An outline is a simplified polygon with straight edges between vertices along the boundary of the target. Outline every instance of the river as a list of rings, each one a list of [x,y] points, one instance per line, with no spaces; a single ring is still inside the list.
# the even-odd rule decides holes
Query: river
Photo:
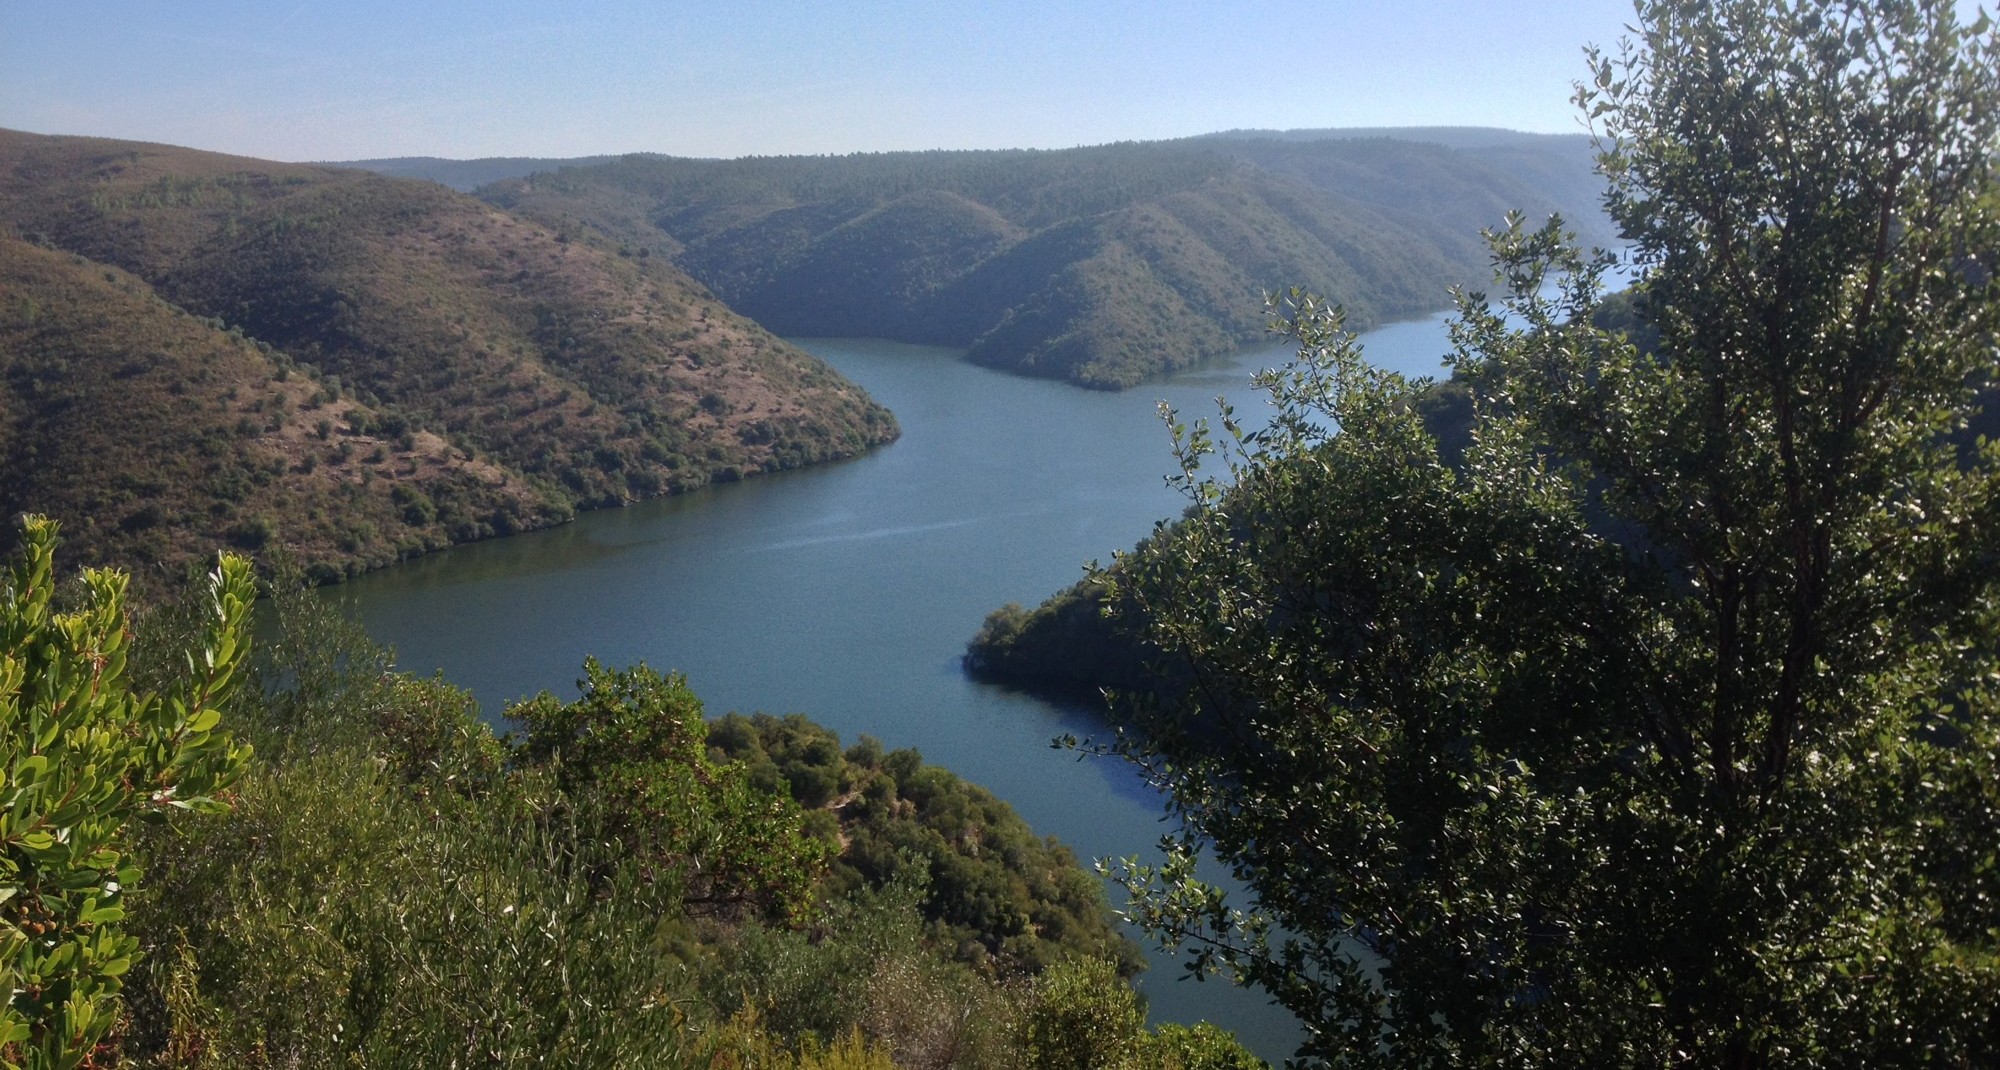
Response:
[[[839,732],[845,744],[866,732],[892,748],[909,747],[1007,799],[1039,833],[1057,835],[1087,859],[1153,853],[1163,830],[1160,801],[1124,765],[1051,749],[1052,736],[1100,732],[1091,716],[964,676],[958,659],[988,611],[1010,600],[1031,605],[1080,577],[1082,563],[1127,547],[1184,504],[1163,482],[1173,463],[1155,405],[1163,398],[1192,416],[1212,412],[1216,394],[1258,410],[1249,372],[1285,359],[1282,347],[1258,351],[1123,393],[1103,393],[976,368],[953,350],[874,341],[798,339],[898,414],[904,437],[857,460],[716,487],[688,495],[585,516],[558,529],[467,546],[372,574],[341,588],[373,636],[395,648],[401,668],[423,674],[439,669],[495,715],[511,700],[545,689],[570,698],[584,657],[684,671],[713,716],[726,711],[801,712]],[[1290,1052],[1297,1030],[1289,1016],[1223,981],[1187,982],[1172,957],[1157,954],[1142,981],[1155,1021],[1215,1020],[1274,1063]],[[1363,338],[1372,361],[1413,374],[1434,373],[1447,347],[1444,315],[1388,326]]]

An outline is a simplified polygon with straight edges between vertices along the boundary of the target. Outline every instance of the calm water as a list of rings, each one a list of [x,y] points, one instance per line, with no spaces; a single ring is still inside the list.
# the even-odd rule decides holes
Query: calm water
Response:
[[[1216,394],[1227,394],[1245,411],[1259,407],[1247,375],[1286,356],[1276,348],[1116,395],[986,371],[958,360],[956,351],[873,341],[801,340],[893,410],[905,431],[900,441],[854,461],[740,483],[626,509],[590,514],[560,529],[461,548],[377,573],[336,591],[353,601],[372,635],[396,648],[402,669],[443,672],[495,714],[509,701],[547,688],[569,698],[584,656],[684,671],[712,714],[733,711],[803,712],[852,740],[866,732],[893,748],[907,746],[1006,798],[1040,833],[1057,835],[1086,858],[1155,853],[1162,806],[1125,766],[1050,749],[1053,735],[1099,731],[1091,717],[964,677],[958,657],[987,612],[1009,600],[1031,605],[1080,577],[1082,563],[1127,547],[1184,504],[1162,481],[1173,465],[1154,404],[1162,397],[1191,415],[1212,412]],[[1296,1033],[1288,1016],[1223,982],[1187,983],[1171,959],[1158,956],[1143,982],[1156,1021],[1216,1020],[1274,1062],[1289,1052]],[[1412,373],[1434,372],[1445,349],[1443,315],[1377,330],[1366,339],[1371,360]]]

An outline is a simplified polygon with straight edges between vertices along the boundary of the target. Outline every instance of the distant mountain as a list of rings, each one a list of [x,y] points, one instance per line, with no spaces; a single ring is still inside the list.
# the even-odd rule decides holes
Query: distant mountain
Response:
[[[701,160],[640,155],[483,186],[479,196],[560,231],[596,234],[626,250],[670,258],[738,310],[783,335],[871,335],[969,347],[972,360],[1014,371],[1114,389],[1230,351],[1264,336],[1263,294],[1299,284],[1345,304],[1357,328],[1443,308],[1452,284],[1485,285],[1491,274],[1480,232],[1517,207],[1535,217],[1562,210],[1593,240],[1606,238],[1586,141],[1496,131],[1456,148],[1434,139],[1245,134],[1053,151],[943,152]]]
[[[1601,206],[1604,182],[1595,170],[1598,146],[1589,134],[1540,134],[1485,127],[1368,127],[1276,130],[1240,130],[1206,136],[1222,141],[1278,141],[1293,142],[1385,140],[1439,144],[1464,154],[1542,194],[1560,207],[1585,239],[1602,243],[1613,240],[1613,225]]]
[[[1564,144],[1589,147],[1592,139],[1586,134],[1539,134],[1494,127],[1442,126],[1391,127],[1365,127],[1269,129],[1242,128],[1199,135],[1199,138],[1229,140],[1260,139],[1298,141],[1386,139],[1440,144],[1455,149],[1469,149],[1541,147]]]
[[[166,558],[224,538],[289,545],[328,574],[356,571],[422,549],[550,523],[585,509],[856,453],[897,433],[892,417],[829,367],[734,314],[662,258],[621,255],[429,183],[144,144],[0,132],[0,227],[21,238],[2,248],[9,283],[0,290],[0,423],[7,437],[0,510],[45,509],[66,520],[85,554],[157,539]],[[342,505],[379,496],[384,481],[393,511]]]
[[[482,185],[564,167],[588,166],[620,160],[615,154],[570,158],[497,157],[462,160],[433,157],[409,157],[327,162],[321,166],[363,170],[394,177],[418,178],[436,182],[462,192],[468,192]]]

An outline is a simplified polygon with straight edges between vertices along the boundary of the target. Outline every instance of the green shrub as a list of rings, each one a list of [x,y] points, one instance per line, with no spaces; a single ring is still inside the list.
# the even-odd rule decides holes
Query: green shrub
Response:
[[[0,767],[6,771],[0,806],[0,982],[12,995],[0,1009],[0,1065],[69,1068],[91,1060],[116,1021],[123,979],[140,955],[140,942],[124,927],[125,901],[141,877],[131,855],[132,824],[142,816],[221,812],[224,794],[250,755],[218,727],[247,651],[249,611],[254,591],[246,561],[225,556],[208,581],[208,617],[172,685],[160,694],[134,691],[127,680],[126,578],[113,570],[85,570],[79,608],[61,612],[53,606],[56,523],[33,515],[23,520],[23,544],[0,599]]]
[[[1230,1033],[1210,1023],[1204,1022],[1191,1026],[1166,1023],[1141,1042],[1137,1061],[1140,1066],[1162,1070],[1268,1070],[1268,1065],[1248,1050]]]
[[[1144,1037],[1144,1012],[1135,991],[1119,979],[1115,965],[1108,960],[1084,959],[1061,963],[1043,972],[1035,981],[1031,999],[1021,1022],[1022,1047],[1031,1064],[1041,1070],[1109,1070],[1130,1065],[1139,1054]]]
[[[584,805],[599,809],[607,825],[634,855],[646,860],[656,879],[678,886],[688,906],[729,913],[742,909],[773,917],[791,916],[807,907],[828,860],[825,842],[804,833],[802,812],[787,795],[758,789],[743,764],[716,762],[709,756],[701,703],[678,673],[663,676],[645,666],[611,671],[588,659],[579,700],[565,705],[546,692],[509,710],[528,728],[522,759],[551,771],[561,789]]]

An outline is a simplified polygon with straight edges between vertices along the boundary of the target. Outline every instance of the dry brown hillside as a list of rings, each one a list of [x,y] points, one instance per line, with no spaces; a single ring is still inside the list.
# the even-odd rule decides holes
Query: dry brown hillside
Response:
[[[221,545],[259,551],[280,537],[303,559],[342,573],[453,541],[453,527],[478,523],[525,527],[558,519],[564,512],[512,471],[470,458],[433,433],[383,434],[381,414],[347,394],[336,394],[274,351],[169,305],[137,276],[82,257],[0,237],[0,511],[44,511],[65,521],[65,550],[84,563],[120,562],[147,577],[171,578]]]
[[[3,249],[10,281],[0,323],[8,337],[33,338],[35,373],[20,373],[27,351],[9,349],[8,433],[23,466],[6,474],[6,509],[41,508],[67,515],[73,532],[117,528],[116,503],[57,493],[71,484],[162,485],[167,514],[265,515],[273,538],[332,571],[350,571],[410,551],[549,523],[574,512],[856,453],[896,435],[893,417],[826,365],[733,313],[660,258],[622,256],[427,182],[134,143],[0,132],[0,223],[21,239]],[[403,502],[416,530],[358,539],[329,537],[263,483],[235,508],[219,507],[213,485],[157,475],[191,464],[163,439],[153,451],[106,447],[87,459],[50,436],[66,429],[39,399],[50,389],[103,400],[118,366],[151,360],[148,390],[178,400],[158,415],[179,444],[200,440],[208,413],[244,403],[248,377],[298,373],[269,405],[288,414],[263,449],[301,440],[405,456],[373,477],[401,482],[463,477],[486,488],[457,509]],[[264,363],[223,375],[219,357],[165,358],[207,347]],[[68,310],[66,326],[25,319],[25,303]],[[213,526],[185,528],[187,540],[214,538]]]

